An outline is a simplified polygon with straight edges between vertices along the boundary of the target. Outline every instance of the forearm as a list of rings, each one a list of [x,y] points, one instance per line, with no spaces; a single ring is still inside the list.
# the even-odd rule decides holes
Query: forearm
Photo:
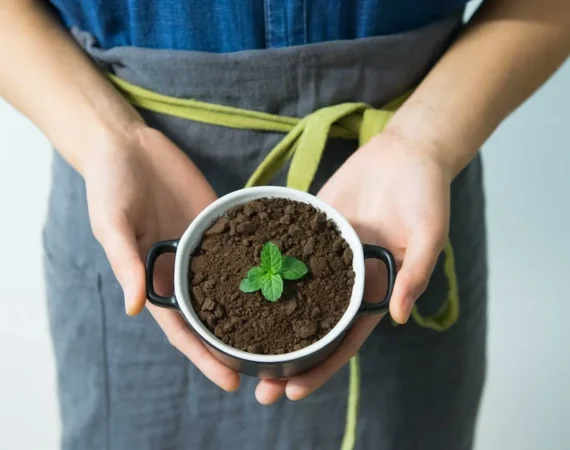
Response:
[[[125,134],[143,122],[137,112],[122,98],[105,77],[89,59],[46,8],[43,1],[21,0],[6,0],[0,10],[0,59],[4,65],[0,71],[0,94],[35,123],[70,164],[80,171],[85,160],[100,148],[105,148],[104,141]]]
[[[570,51],[570,2],[566,0],[487,0],[461,35],[390,122],[387,130],[417,141],[426,143],[449,168],[452,177],[461,171],[500,122],[529,96],[563,63]]]

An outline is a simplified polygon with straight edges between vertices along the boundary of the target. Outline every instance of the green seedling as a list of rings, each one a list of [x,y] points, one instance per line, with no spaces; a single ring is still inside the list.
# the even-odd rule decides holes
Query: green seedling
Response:
[[[275,244],[268,242],[262,248],[260,259],[260,265],[252,268],[248,271],[247,275],[240,283],[240,291],[247,293],[255,292],[261,289],[263,296],[269,301],[274,302],[281,297],[283,290],[283,280],[297,280],[307,274],[308,270],[307,266],[301,261],[293,257],[282,255],[279,249]]]

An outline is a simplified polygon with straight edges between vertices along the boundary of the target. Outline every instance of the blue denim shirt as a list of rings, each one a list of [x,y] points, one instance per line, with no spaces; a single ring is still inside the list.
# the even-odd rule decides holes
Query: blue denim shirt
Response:
[[[51,0],[66,26],[79,28],[92,33],[103,48],[126,45],[151,48],[196,50],[212,52],[232,52],[241,50],[283,47],[325,41],[357,38],[391,34],[419,27],[461,11],[468,0],[162,0]]]

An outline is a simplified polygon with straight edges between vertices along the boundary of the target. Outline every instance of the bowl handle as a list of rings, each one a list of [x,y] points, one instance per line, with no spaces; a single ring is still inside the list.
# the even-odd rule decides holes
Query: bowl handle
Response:
[[[165,253],[176,253],[179,240],[167,240],[163,241],[159,241],[152,246],[147,254],[145,266],[146,272],[146,296],[151,303],[157,306],[167,308],[178,308],[178,304],[174,295],[167,297],[161,296],[156,293],[154,289],[154,285],[153,281],[154,277],[154,271],[155,263],[159,256]]]
[[[395,260],[391,252],[385,248],[368,244],[363,244],[364,259],[373,258],[380,259],[386,265],[387,271],[387,289],[385,297],[381,302],[377,303],[362,302],[357,315],[367,315],[384,313],[388,311],[390,300],[395,283],[396,273],[396,265]]]

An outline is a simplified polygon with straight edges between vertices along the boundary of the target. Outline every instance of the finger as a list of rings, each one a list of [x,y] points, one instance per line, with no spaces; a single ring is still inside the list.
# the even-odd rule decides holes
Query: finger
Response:
[[[286,395],[291,400],[299,400],[305,398],[319,388],[349,361],[356,354],[363,343],[372,331],[382,316],[374,316],[361,318],[352,326],[339,346],[331,356],[326,359],[323,363],[306,373],[290,379],[286,387]]]
[[[261,380],[256,387],[255,394],[257,401],[263,405],[269,405],[277,401],[285,394],[285,390],[287,382],[286,380]]]
[[[237,390],[240,383],[239,374],[218,361],[198,338],[190,330],[178,313],[148,304],[147,307],[166,335],[170,343],[182,353],[208,378],[214,383],[224,390],[230,392]]]
[[[136,315],[143,309],[146,300],[145,281],[145,271],[144,264],[140,255],[134,230],[125,217],[118,217],[102,226],[96,234],[99,241],[102,245],[104,249],[113,271],[123,290],[125,301],[125,308],[128,315]]]
[[[390,312],[392,317],[396,322],[401,324],[406,323],[409,318],[412,308],[416,300],[425,290],[431,277],[433,270],[443,246],[442,241],[437,234],[426,232],[421,232],[414,235],[410,238],[404,258],[402,266],[396,277],[396,281],[390,305]]]

